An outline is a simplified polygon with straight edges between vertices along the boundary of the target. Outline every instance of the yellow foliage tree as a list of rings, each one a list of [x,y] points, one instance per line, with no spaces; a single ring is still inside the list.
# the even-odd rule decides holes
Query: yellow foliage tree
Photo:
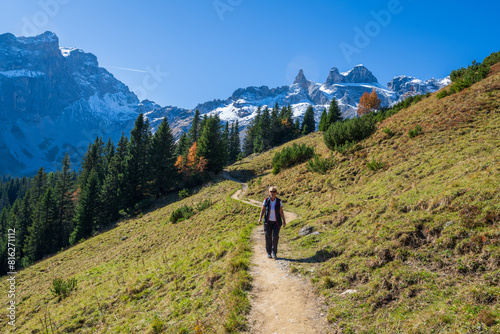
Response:
[[[381,100],[379,98],[374,88],[371,93],[365,92],[360,99],[360,101],[357,114],[360,116],[365,114],[371,111],[379,109],[381,104]]]
[[[204,157],[197,157],[197,142],[194,142],[190,148],[187,156],[178,156],[175,166],[184,177],[185,179],[189,178],[192,174],[197,173],[201,173],[206,169],[207,161]]]

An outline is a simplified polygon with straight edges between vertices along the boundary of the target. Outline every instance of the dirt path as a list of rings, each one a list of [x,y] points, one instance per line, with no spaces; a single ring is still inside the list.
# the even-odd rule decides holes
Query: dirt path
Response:
[[[285,249],[283,239],[280,240],[277,260],[268,259],[265,250],[264,232],[261,225],[253,234],[253,251],[252,266],[250,272],[253,278],[253,288],[251,294],[251,311],[249,317],[249,333],[255,334],[259,333],[268,334],[289,334],[302,333],[306,334],[327,333],[328,324],[322,307],[309,282],[288,272],[289,264],[288,260],[280,256],[280,249]],[[232,198],[254,206],[261,207],[262,203],[251,199],[242,199],[248,188],[247,184],[242,183],[242,188],[233,194]],[[293,212],[284,211],[287,223],[298,217]],[[228,173],[224,173],[225,178],[238,182],[240,182],[230,177]]]

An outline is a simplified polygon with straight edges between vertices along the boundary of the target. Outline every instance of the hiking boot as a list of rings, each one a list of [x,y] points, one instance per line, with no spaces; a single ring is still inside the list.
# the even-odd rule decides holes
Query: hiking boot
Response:
[[[272,255],[270,254],[268,254],[268,258],[272,258]]]
[[[272,253],[272,257],[273,259],[277,259],[277,255],[274,253]]]

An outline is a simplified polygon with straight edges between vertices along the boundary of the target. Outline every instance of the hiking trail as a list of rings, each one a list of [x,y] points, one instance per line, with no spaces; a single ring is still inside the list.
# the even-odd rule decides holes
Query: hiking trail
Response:
[[[249,272],[253,278],[252,287],[250,294],[251,309],[248,319],[249,328],[247,333],[284,334],[305,334],[326,333],[329,326],[327,322],[324,307],[308,281],[299,275],[289,274],[290,250],[281,236],[278,248],[278,257],[275,261],[266,257],[264,231],[261,224],[252,234],[253,248],[252,264]],[[248,189],[248,185],[232,178],[226,170],[222,175],[227,179],[241,184],[242,188],[236,191],[230,198],[261,208],[262,202],[251,199],[243,199],[244,195]],[[284,211],[287,224],[298,217],[292,212]],[[258,217],[256,214],[255,220],[257,224]]]

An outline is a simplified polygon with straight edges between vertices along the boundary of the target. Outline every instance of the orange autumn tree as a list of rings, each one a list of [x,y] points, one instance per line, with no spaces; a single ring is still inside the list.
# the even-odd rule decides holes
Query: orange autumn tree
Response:
[[[183,175],[184,179],[187,179],[196,173],[201,173],[206,169],[207,161],[204,157],[197,157],[197,142],[194,142],[190,148],[187,156],[181,156],[183,155],[178,156],[177,160],[175,165],[179,172]]]
[[[368,112],[373,111],[379,109],[381,104],[381,100],[379,99],[377,94],[374,88],[371,93],[365,92],[360,99],[360,101],[357,114],[361,116],[368,113]]]

